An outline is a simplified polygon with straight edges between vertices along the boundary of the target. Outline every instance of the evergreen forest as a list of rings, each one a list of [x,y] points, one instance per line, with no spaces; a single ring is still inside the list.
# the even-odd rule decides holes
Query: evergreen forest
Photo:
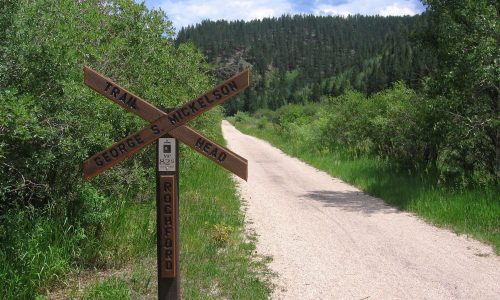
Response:
[[[177,38],[178,43],[191,41],[204,52],[208,59],[215,67],[214,74],[223,77],[237,69],[252,66],[254,88],[238,100],[226,104],[227,114],[233,114],[240,110],[254,112],[260,108],[276,109],[285,104],[300,104],[319,101],[321,96],[328,95],[339,96],[350,88],[369,94],[383,90],[398,80],[403,81],[413,88],[419,89],[423,80],[435,65],[435,57],[419,46],[416,40],[418,34],[426,26],[428,18],[422,15],[401,17],[364,16],[358,15],[343,17],[337,16],[285,15],[278,18],[266,18],[249,22],[239,21],[205,21],[200,24],[181,29]]]

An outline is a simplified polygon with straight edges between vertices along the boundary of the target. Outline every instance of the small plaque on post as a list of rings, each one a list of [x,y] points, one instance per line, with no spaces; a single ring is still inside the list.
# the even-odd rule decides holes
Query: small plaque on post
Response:
[[[158,152],[159,157],[158,158],[158,169],[160,172],[167,171],[176,171],[176,150],[175,152],[176,146],[175,144],[177,139],[173,138],[160,138],[158,144],[159,147]]]

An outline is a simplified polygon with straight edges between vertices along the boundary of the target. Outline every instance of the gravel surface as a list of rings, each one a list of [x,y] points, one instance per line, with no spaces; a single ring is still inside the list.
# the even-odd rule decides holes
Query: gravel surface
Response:
[[[246,215],[249,228],[258,234],[257,253],[272,256],[271,269],[278,274],[273,299],[500,299],[500,258],[496,256],[490,247],[465,236],[458,236],[448,230],[431,226],[413,215],[390,207],[381,200],[367,195],[355,188],[294,158],[289,157],[266,142],[243,134],[224,120],[221,127],[230,149],[249,160],[249,180],[245,182],[238,179],[240,191],[246,204]]]

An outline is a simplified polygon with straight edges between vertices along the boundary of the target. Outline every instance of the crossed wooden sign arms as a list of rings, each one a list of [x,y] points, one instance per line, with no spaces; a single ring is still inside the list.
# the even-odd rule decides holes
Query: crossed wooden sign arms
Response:
[[[84,177],[88,179],[96,176],[127,158],[164,135],[168,134],[184,143],[211,160],[245,180],[247,180],[248,170],[247,160],[226,148],[210,140],[206,137],[190,128],[182,125],[236,95],[249,86],[249,70],[244,71],[223,82],[196,98],[167,114],[154,106],[115,83],[110,79],[85,66],[84,71],[84,83],[94,90],[117,104],[134,113],[150,123],[147,127],[119,141],[109,148],[96,154],[83,162]]]

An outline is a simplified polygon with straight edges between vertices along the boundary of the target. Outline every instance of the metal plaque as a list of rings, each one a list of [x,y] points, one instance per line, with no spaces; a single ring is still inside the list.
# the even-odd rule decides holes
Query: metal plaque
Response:
[[[159,149],[158,150],[158,171],[162,172],[163,171],[176,171],[176,150],[175,152],[176,146],[176,138],[160,138],[158,144]]]

